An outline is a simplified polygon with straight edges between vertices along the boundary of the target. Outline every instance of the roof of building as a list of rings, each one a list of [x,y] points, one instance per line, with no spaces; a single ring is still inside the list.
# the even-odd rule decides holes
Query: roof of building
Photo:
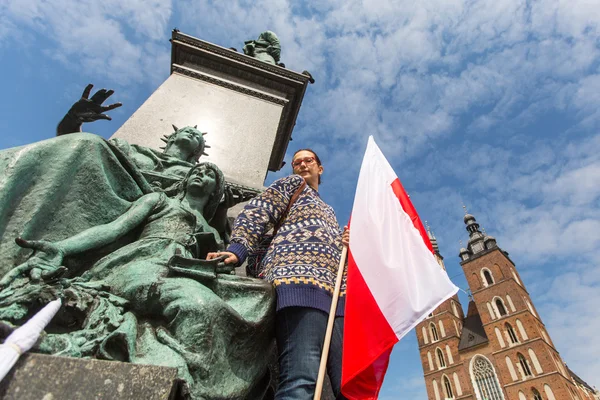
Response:
[[[459,351],[465,350],[489,342],[486,334],[478,311],[474,301],[472,300],[469,302],[467,316],[464,320],[463,327],[459,344]]]
[[[565,365],[567,369],[568,372],[575,381],[576,382],[581,385],[585,387],[591,391],[591,392],[595,392],[595,389],[594,389],[576,374],[567,366]]]

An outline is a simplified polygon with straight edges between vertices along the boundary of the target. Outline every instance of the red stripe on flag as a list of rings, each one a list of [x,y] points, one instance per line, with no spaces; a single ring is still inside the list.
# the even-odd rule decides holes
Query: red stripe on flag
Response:
[[[392,182],[391,186],[394,193],[399,200],[402,207],[404,211],[410,218],[412,222],[415,227],[419,232],[423,239],[425,244],[430,251],[434,253],[432,245],[425,229],[408,195],[404,189],[398,177]]]
[[[398,338],[379,308],[358,268],[350,250],[348,254],[347,292],[353,295],[347,296],[345,305],[342,380],[342,392],[350,400],[372,400],[377,399],[388,364],[393,345],[398,342]],[[351,342],[355,346],[350,346]]]

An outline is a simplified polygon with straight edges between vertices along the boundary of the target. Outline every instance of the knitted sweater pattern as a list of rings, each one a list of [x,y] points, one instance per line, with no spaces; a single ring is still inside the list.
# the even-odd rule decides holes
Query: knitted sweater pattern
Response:
[[[317,192],[307,185],[292,206],[286,218],[271,243],[262,261],[261,277],[273,283],[277,293],[277,310],[287,307],[295,306],[316,308],[328,313],[330,308],[342,247],[341,240],[341,231],[333,209],[322,200]],[[261,194],[248,203],[235,221],[228,251],[233,252],[242,264],[249,253],[255,252],[263,237],[275,224],[286,209],[293,195],[303,182],[303,178],[297,175],[292,175],[276,181]],[[346,285],[346,271],[343,280],[336,315],[343,316]]]

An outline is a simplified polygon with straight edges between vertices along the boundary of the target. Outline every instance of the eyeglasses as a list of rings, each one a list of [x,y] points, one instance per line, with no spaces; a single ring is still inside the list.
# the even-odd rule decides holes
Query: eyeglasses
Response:
[[[292,167],[295,168],[299,166],[304,162],[307,165],[309,165],[316,161],[314,157],[304,157],[306,158],[301,158],[297,159],[292,162]]]

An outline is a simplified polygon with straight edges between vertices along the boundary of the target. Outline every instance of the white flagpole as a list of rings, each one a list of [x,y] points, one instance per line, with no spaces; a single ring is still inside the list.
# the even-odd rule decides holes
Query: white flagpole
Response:
[[[325,376],[327,362],[331,339],[339,295],[341,287],[343,273],[347,255],[347,246],[343,246],[343,247],[337,274],[336,283],[332,299],[328,322],[320,365],[317,383],[313,400],[320,400]]]
[[[40,311],[36,314],[23,325],[8,336],[4,343],[0,345],[0,381],[5,377],[17,361],[21,354],[29,350],[37,341],[42,331],[58,311],[61,306],[61,300],[57,299],[49,303]]]

